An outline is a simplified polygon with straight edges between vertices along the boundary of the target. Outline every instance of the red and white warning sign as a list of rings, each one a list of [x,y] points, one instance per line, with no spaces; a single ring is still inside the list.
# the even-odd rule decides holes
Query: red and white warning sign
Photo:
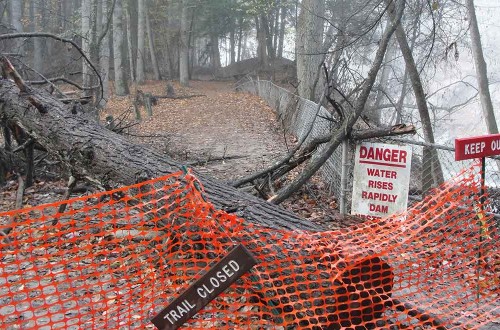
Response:
[[[407,208],[407,204],[410,174],[412,150],[411,147],[388,144],[374,143],[363,142],[357,146],[356,150],[354,170],[354,177],[352,201],[351,214],[356,214],[374,217],[383,217],[403,211]]]

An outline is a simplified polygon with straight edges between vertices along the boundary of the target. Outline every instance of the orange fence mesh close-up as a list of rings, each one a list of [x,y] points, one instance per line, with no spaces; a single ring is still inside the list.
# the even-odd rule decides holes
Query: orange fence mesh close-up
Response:
[[[188,329],[226,328],[231,329],[500,329],[500,258],[497,220],[486,211],[489,205],[481,205],[479,170],[474,167],[436,189],[401,215],[367,221],[358,225],[340,230],[314,233],[310,232],[272,229],[252,224],[234,215],[217,210],[205,199],[202,186],[193,175],[181,172],[120,189],[55,203],[0,214],[0,228],[5,234],[0,237],[0,329],[156,329],[150,320],[235,246],[242,242],[259,263],[182,326]],[[65,212],[57,212],[62,204],[66,204]]]

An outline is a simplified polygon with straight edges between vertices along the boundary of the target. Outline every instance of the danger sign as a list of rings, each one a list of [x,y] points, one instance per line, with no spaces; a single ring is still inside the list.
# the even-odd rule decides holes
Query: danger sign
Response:
[[[364,142],[357,146],[355,158],[353,192],[351,213],[376,217],[384,217],[405,210],[407,206],[408,192],[410,175],[412,150],[411,147],[388,144],[374,143]]]

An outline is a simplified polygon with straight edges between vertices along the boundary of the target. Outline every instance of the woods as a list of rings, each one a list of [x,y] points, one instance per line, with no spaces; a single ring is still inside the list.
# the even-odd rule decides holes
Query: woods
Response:
[[[0,214],[0,282],[9,286],[0,293],[0,325],[55,324],[62,329],[75,320],[101,328],[129,325],[142,329],[159,309],[233,246],[244,244],[256,259],[254,268],[216,298],[208,311],[198,310],[189,315],[197,328],[300,328],[356,329],[430,327],[445,329],[449,325],[471,328],[493,322],[498,305],[498,244],[494,208],[484,202],[486,194],[495,207],[499,160],[489,160],[491,175],[480,179],[475,170],[457,171],[442,152],[451,152],[454,137],[476,132],[498,133],[495,64],[483,20],[489,16],[480,0],[293,0],[9,0],[0,4],[0,196],[12,196],[12,212]],[[374,194],[363,187],[360,195],[381,213],[388,213],[385,201],[417,202],[401,214],[370,220],[349,212],[349,183],[357,179],[352,167],[356,145],[365,140],[375,143],[418,145],[404,149],[404,162],[396,164],[393,149],[378,147],[378,156],[365,159],[370,188],[385,190]],[[235,262],[210,277],[197,295],[205,297],[241,267]],[[196,303],[184,299],[170,317],[180,320]],[[403,199],[393,188],[405,179]],[[333,166],[340,173],[338,181],[328,181]],[[26,191],[43,197],[33,202],[26,198]],[[215,163],[221,166],[216,176],[209,166]],[[29,207],[46,201],[53,203],[39,208]],[[78,192],[90,195],[68,200]],[[386,140],[395,136],[406,136],[406,140]],[[26,307],[15,300],[32,300]]]
[[[385,1],[382,5],[369,1],[309,0],[293,3],[285,0],[240,2],[232,0],[199,2],[195,0],[171,1],[148,1],[85,0],[80,2],[29,1],[13,0],[2,8],[0,41],[2,50],[27,82],[36,81],[50,85],[65,103],[86,104],[89,97],[93,100],[84,110],[98,118],[110,95],[125,96],[149,79],[178,79],[181,85],[188,86],[190,79],[204,77],[238,77],[262,74],[289,82],[299,96],[326,106],[333,124],[330,134],[306,144],[302,140],[280,163],[259,174],[239,179],[237,186],[252,182],[271,202],[280,203],[302,187],[349,135],[353,128],[381,131],[396,124],[417,122],[423,141],[432,144],[437,141],[434,132],[440,124],[436,108],[429,98],[445,92],[446,87],[430,94],[427,90],[430,85],[425,73],[431,64],[436,66],[440,63],[433,54],[454,49],[456,61],[460,43],[467,43],[463,33],[469,26],[461,24],[449,30],[443,17],[450,14],[466,16],[471,22],[471,39],[485,121],[489,132],[495,132],[496,121],[488,88],[487,71],[483,57],[473,1],[466,1],[467,10],[447,0],[427,6],[418,1]],[[436,151],[430,149],[423,154],[423,162],[434,187],[443,182],[444,176]],[[303,163],[307,163],[300,174],[276,192],[266,178],[267,174],[276,180]],[[80,97],[66,96],[58,86],[62,83],[69,83],[80,90]],[[278,64],[288,58],[294,59],[294,72],[283,71]],[[319,144],[324,148],[313,160],[309,157]],[[442,43],[445,37],[460,38],[449,44]],[[472,101],[472,97],[456,106],[462,108]],[[79,15],[71,17],[67,14],[77,10]],[[55,18],[49,18],[49,12],[58,12]],[[21,117],[14,127],[23,127]],[[426,23],[432,23],[432,30],[425,29]],[[359,117],[367,122],[361,125]],[[251,62],[253,56],[258,62]]]

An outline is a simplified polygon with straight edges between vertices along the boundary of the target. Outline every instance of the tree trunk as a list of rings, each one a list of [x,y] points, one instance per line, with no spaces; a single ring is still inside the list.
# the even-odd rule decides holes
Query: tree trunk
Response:
[[[211,33],[210,38],[210,52],[211,66],[214,73],[214,74],[218,72],[220,70],[221,66],[220,56],[219,45],[219,39],[217,35],[213,33]]]
[[[234,20],[232,19],[231,23],[232,27],[230,31],[230,63],[228,64],[232,64],[235,63],[236,59],[236,41],[235,39],[236,37]]]
[[[10,6],[11,20],[11,24],[14,28],[16,32],[23,32],[22,15],[22,10],[23,0],[10,0],[11,8]],[[24,55],[25,51],[24,46],[24,41],[20,38],[14,40],[14,46],[13,53]]]
[[[115,6],[113,13],[113,46],[114,60],[114,74],[115,94],[119,96],[129,95],[128,82],[124,73],[124,45],[123,22],[123,10],[121,1],[117,0]]]
[[[301,10],[298,19],[298,23],[296,35],[296,49],[297,55],[296,59],[297,71],[297,76],[299,84],[298,89],[299,96],[316,102],[319,98],[318,90],[322,89],[316,87],[323,87],[318,85],[318,81],[322,63],[324,58],[323,51],[323,30],[324,21],[323,17],[325,10],[325,0],[303,0],[301,4]]]
[[[8,123],[16,123],[36,138],[37,142],[46,148],[51,154],[59,157],[75,176],[95,180],[105,186],[126,185],[133,184],[138,181],[181,171],[182,165],[168,158],[163,154],[143,146],[134,144],[124,137],[104,128],[84,113],[72,114],[68,107],[43,90],[33,92],[33,96],[49,109],[47,113],[41,114],[30,105],[27,95],[20,93],[19,89],[11,80],[0,80],[0,103],[5,104],[0,110],[0,116],[4,115]],[[251,195],[243,193],[227,185],[203,176],[193,171],[204,186],[207,198],[218,208],[234,213],[249,222],[273,228],[297,230],[297,229],[317,231],[326,229],[308,221],[301,219],[287,211],[272,205]]]
[[[248,42],[248,35],[247,33],[243,33],[243,39],[241,51],[241,60],[242,60],[246,59],[250,57],[249,54],[247,40]]]
[[[33,63],[34,69],[43,74],[45,66],[43,52],[43,45],[45,41],[44,38],[34,38],[33,43],[34,41]],[[39,3],[34,3],[34,31],[38,32],[43,31],[42,20],[43,11],[42,9],[43,4]]]
[[[188,43],[189,33],[188,29],[189,25],[189,7],[190,5],[188,0],[183,0],[182,3],[180,28],[179,49],[179,78],[181,85],[185,86],[189,86],[189,52]]]
[[[400,96],[397,102],[396,107],[395,124],[401,124],[403,120],[402,115],[403,117],[404,102],[408,92],[408,70],[405,66],[405,68],[402,80],[402,86]],[[422,8],[425,4],[421,3],[416,12],[415,18],[413,22],[413,30],[409,45],[411,54],[413,51],[418,34],[419,29],[416,27],[419,23],[421,15]],[[392,119],[391,122],[392,125]]]
[[[99,35],[106,33],[103,38],[101,44],[99,48],[100,53],[99,56],[99,62],[100,74],[102,79],[103,87],[103,99],[106,100],[109,98],[109,71],[110,49],[110,31],[105,32],[106,27],[108,23],[107,20],[109,16],[109,12],[112,8],[108,8],[108,0],[102,0],[100,5],[101,7],[100,13],[98,21]],[[105,106],[102,103],[101,106]]]
[[[136,70],[136,83],[140,84],[144,83],[145,77],[144,61],[145,47],[145,38],[146,22],[145,17],[146,5],[145,0],[138,0],[138,16],[137,39],[137,47]]]
[[[92,5],[91,7],[92,0],[82,0],[80,11],[81,17],[81,23],[82,49],[85,54],[90,58],[91,48],[91,41],[92,37],[91,32],[91,17]],[[90,77],[91,73],[91,70],[88,64],[84,61],[82,61],[82,71],[83,87],[90,87],[91,83]]]
[[[132,26],[130,10],[130,3],[126,6],[125,13],[126,24],[127,52],[127,56],[129,64],[129,72],[130,80],[135,83],[136,79],[134,61],[133,49]]]
[[[425,95],[419,73],[414,60],[412,52],[408,43],[406,34],[401,23],[397,26],[395,34],[403,56],[414,93],[422,125],[425,141],[429,143],[435,143],[433,131],[428,108],[426,101]],[[431,168],[432,170],[430,174],[431,175],[434,186],[439,186],[444,180],[443,174],[436,149],[432,149],[430,153]],[[393,3],[390,3],[389,7],[394,7]],[[391,12],[392,19],[394,19],[394,13]],[[389,3],[389,0],[385,1]]]
[[[262,66],[267,67],[269,63],[268,62],[268,58],[266,42],[266,34],[264,28],[263,22],[260,18],[256,16],[255,18],[257,35],[257,56],[259,60],[259,64]]]
[[[243,19],[241,15],[238,19],[238,45],[237,60],[238,62],[241,61],[242,57],[241,59],[242,50],[243,28],[242,23],[243,25]]]
[[[386,97],[385,93],[390,73],[392,70],[392,62],[395,57],[397,49],[396,45],[392,41],[389,45],[388,50],[385,57],[384,65],[383,65],[378,84],[378,87],[376,95],[375,103],[372,109],[367,114],[368,118],[373,121],[376,126],[380,126],[382,124],[381,111],[379,108],[383,101]]]
[[[148,44],[151,58],[152,66],[153,66],[154,78],[156,80],[161,80],[161,77],[158,63],[155,50],[154,43],[154,39],[153,32],[151,28],[150,20],[149,11],[150,10],[146,9],[146,24],[148,39]]]
[[[499,132],[495,116],[489,88],[487,69],[487,66],[484,58],[476,14],[475,14],[474,0],[465,0],[470,24],[470,34],[472,46],[472,51],[475,65],[477,82],[478,80],[479,93],[482,106],[483,114],[486,124],[488,133],[495,134]]]
[[[265,42],[268,56],[271,60],[275,58],[275,51],[273,47],[273,39],[272,34],[270,30],[270,23],[267,17],[267,15],[263,14],[261,16],[260,24],[261,23],[264,34]]]
[[[273,12],[273,21],[274,19],[273,28],[271,33],[272,37],[272,47],[274,51],[273,56],[275,57],[277,56],[276,52],[278,47],[279,29],[280,19],[280,13],[281,5],[280,7],[281,1],[279,0],[275,2],[275,6]]]
[[[282,58],[283,56],[283,52],[284,38],[286,26],[286,19],[287,11],[286,4],[283,4],[281,8],[280,17],[279,37],[278,42],[277,58]]]
[[[2,1],[1,3],[0,1],[0,23],[4,22],[7,10],[8,4],[6,1]]]

